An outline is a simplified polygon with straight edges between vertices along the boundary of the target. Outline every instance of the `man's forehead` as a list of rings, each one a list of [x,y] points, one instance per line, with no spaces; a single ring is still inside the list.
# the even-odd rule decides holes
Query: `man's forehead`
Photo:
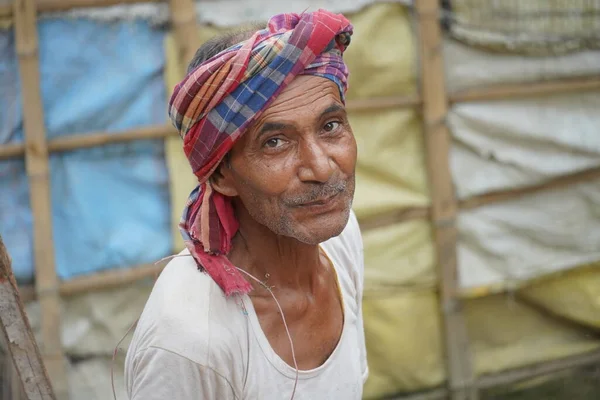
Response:
[[[310,123],[310,119],[306,118],[309,113],[315,117],[336,111],[345,110],[338,87],[334,82],[328,79],[316,76],[306,76],[302,75],[296,77],[249,127],[244,135],[234,146],[233,151],[237,151],[262,136],[261,132],[264,126],[268,124],[275,130],[278,126],[282,130],[288,126],[303,122]]]
[[[291,113],[292,114],[307,109],[318,112],[322,112],[321,108],[328,107],[333,103],[336,103],[343,107],[338,85],[328,79],[316,76],[298,76],[293,80],[265,110],[262,117],[267,117],[273,114]]]

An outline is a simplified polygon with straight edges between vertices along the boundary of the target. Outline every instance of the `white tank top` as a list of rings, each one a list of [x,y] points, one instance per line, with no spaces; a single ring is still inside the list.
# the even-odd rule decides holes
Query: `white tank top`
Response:
[[[291,397],[296,375],[295,369],[283,361],[271,347],[262,329],[249,296],[226,298],[221,290],[208,275],[198,272],[194,259],[185,251],[169,263],[157,281],[145,307],[128,350],[125,365],[125,383],[130,400],[168,399],[173,400],[210,399],[285,400]],[[340,339],[334,351],[323,365],[311,370],[300,371],[294,400],[340,399],[349,400],[362,398],[363,385],[368,375],[361,306],[364,269],[362,240],[356,217],[352,213],[349,222],[341,235],[320,245],[335,267],[343,303],[344,323]]]

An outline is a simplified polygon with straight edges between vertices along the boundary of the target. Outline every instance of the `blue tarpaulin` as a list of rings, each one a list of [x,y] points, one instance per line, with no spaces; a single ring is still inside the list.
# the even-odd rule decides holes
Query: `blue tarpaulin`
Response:
[[[80,275],[156,261],[172,251],[170,223],[168,174],[165,162],[163,142],[159,140],[147,140],[50,154],[50,174],[54,245],[57,274],[64,280]],[[47,137],[51,139],[61,136],[94,132],[110,132],[116,134],[126,129],[166,123],[166,96],[163,77],[164,59],[163,43],[165,32],[140,21],[102,23],[84,19],[44,19],[39,22],[40,75]],[[0,160],[0,232],[12,258],[15,275],[20,282],[33,280],[32,215],[29,202],[29,185],[23,159]],[[23,117],[18,70],[13,31],[1,31],[0,36],[0,144],[23,142]]]

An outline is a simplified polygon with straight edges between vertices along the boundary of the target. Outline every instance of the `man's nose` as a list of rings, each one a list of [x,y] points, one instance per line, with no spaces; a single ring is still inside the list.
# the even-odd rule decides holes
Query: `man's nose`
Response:
[[[316,182],[323,183],[328,182],[335,171],[335,163],[327,151],[326,144],[322,143],[317,139],[306,140],[301,142],[299,154],[300,160],[299,177],[302,182]]]

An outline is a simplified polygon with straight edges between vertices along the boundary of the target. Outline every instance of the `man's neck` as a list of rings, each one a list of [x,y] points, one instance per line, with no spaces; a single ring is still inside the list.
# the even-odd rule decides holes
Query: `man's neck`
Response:
[[[282,289],[302,290],[311,291],[316,274],[322,267],[324,255],[320,251],[319,245],[309,245],[287,236],[278,235],[263,225],[257,222],[243,208],[236,213],[239,221],[239,230],[233,240],[232,249],[228,256],[231,262],[267,285]],[[261,287],[251,279],[251,284],[256,288]]]

